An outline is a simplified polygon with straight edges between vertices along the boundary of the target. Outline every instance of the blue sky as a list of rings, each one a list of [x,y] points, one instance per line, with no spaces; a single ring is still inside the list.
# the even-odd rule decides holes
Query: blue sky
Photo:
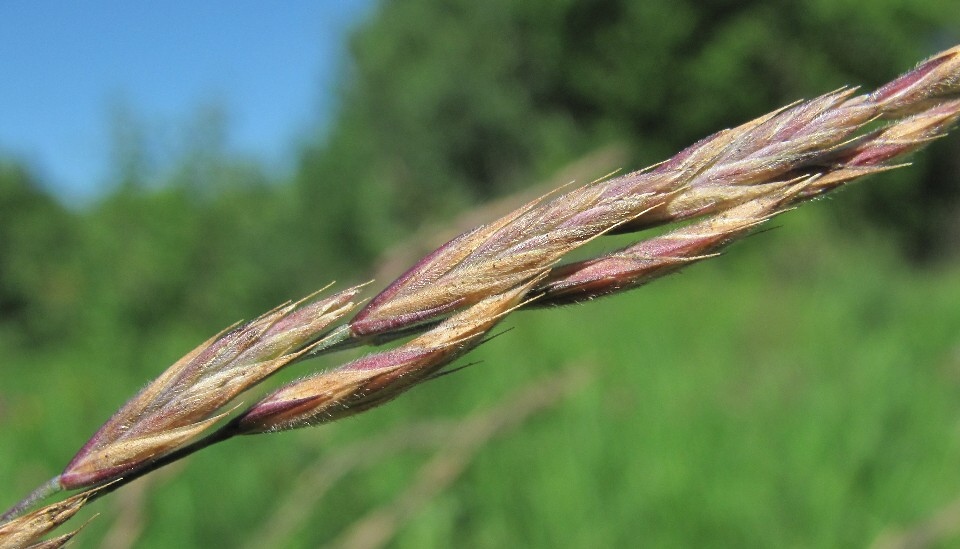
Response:
[[[254,2],[247,0],[213,3],[177,1],[152,3],[112,1],[71,2],[3,0],[0,11],[0,154],[25,160],[51,189],[67,201],[93,198],[109,177],[110,153],[109,112],[121,105],[150,126],[171,127],[186,123],[202,104],[220,104],[227,112],[229,149],[253,156],[270,166],[284,167],[299,136],[330,117],[335,95],[335,80],[343,60],[347,32],[372,9],[372,0]]]

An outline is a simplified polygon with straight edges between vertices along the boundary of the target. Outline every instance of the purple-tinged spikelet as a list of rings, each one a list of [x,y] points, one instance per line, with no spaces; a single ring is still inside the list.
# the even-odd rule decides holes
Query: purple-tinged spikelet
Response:
[[[917,67],[878,89],[870,95],[870,100],[880,105],[887,116],[901,116],[924,110],[941,100],[957,98],[960,93],[960,45],[937,54],[920,63]]]
[[[75,456],[60,477],[61,486],[72,489],[106,482],[174,450],[206,431],[224,416],[220,410],[238,395],[299,357],[330,324],[344,316],[354,305],[351,301],[359,291],[358,286],[324,299],[288,304],[208,340],[171,367],[119,410]]]
[[[554,269],[536,290],[545,294],[531,305],[538,307],[575,303],[635,288],[652,280],[677,271],[694,262],[712,257],[732,241],[746,234],[778,212],[783,202],[788,201],[806,182],[799,182],[793,185],[781,184],[781,192],[771,192],[768,196],[759,198],[698,222],[662,235],[645,240],[623,249],[598,258],[569,264]]]

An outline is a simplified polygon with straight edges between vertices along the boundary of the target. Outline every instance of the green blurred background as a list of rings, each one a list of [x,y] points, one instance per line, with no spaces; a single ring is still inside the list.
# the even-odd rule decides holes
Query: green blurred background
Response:
[[[290,504],[298,517],[271,546],[314,547],[338,538],[355,520],[401,495],[433,451],[412,446],[348,473],[317,502],[290,501],[312,472],[354,442],[427,420],[454,419],[493,409],[517,390],[574,366],[589,370],[591,378],[571,395],[472,453],[461,478],[401,520],[392,547],[852,547],[893,540],[900,531],[932,533],[933,546],[960,546],[960,136],[954,134],[914,157],[914,166],[881,176],[777,219],[778,229],[747,239],[727,254],[634,293],[567,309],[522,313],[506,322],[513,329],[472,354],[480,364],[422,387],[384,408],[322,429],[235,440],[203,452],[139,490],[134,485],[91,506],[100,515],[78,539],[80,547],[229,547],[253,544],[278,523],[274,512]],[[293,173],[281,173],[223,149],[216,110],[201,115],[184,140],[186,152],[168,170],[150,171],[134,129],[117,122],[116,186],[84,208],[65,208],[22,159],[6,157],[0,165],[0,491],[6,506],[58,471],[103,421],[150,378],[217,330],[337,280],[344,285],[369,279],[383,263],[417,259],[394,253],[434,243],[476,206],[517,193],[657,162],[708,133],[846,84],[877,87],[926,56],[960,42],[960,11],[953,0],[822,0],[791,2],[413,0],[380,3],[349,37],[350,59],[341,75],[339,109],[331,125],[290,146],[297,161]],[[282,378],[337,364],[337,356],[299,365]]]

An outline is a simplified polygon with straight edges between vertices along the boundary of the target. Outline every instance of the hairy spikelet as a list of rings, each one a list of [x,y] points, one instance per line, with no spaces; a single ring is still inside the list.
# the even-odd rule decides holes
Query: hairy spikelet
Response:
[[[916,68],[878,89],[870,97],[871,101],[881,106],[884,114],[889,117],[903,116],[924,110],[943,100],[956,99],[960,94],[960,45],[931,56],[919,64]]]
[[[635,288],[652,280],[676,271],[694,262],[712,257],[720,250],[737,238],[744,235],[782,210],[783,203],[793,197],[806,182],[802,182],[783,190],[746,203],[696,223],[595,259],[568,264],[553,270],[548,277],[537,289],[545,294],[534,305],[540,307],[566,304],[583,301]]]
[[[358,286],[325,299],[289,304],[269,312],[256,319],[212,338],[172,366],[117,412],[76,455],[60,477],[60,484],[67,488],[77,488],[107,481],[161,456],[194,439],[225,416],[220,410],[236,396],[299,357],[305,350],[304,345],[315,339],[333,322],[345,315],[354,305],[350,300],[360,291]]]
[[[944,136],[949,128],[957,123],[960,118],[960,99],[945,101],[862,136],[821,159],[819,165],[813,165],[803,168],[800,172],[819,175],[798,195],[797,202],[827,192],[855,179],[901,166],[894,163],[934,140]]]
[[[576,189],[551,200],[539,199],[528,204],[495,222],[470,231],[451,241],[426,257],[377,296],[349,323],[353,333],[362,336],[399,330],[477,302],[485,297],[525,283],[574,249],[606,230],[656,203],[657,192],[633,193],[627,196],[612,196],[599,186],[589,186]]]
[[[91,490],[73,496],[62,501],[40,508],[22,516],[0,524],[0,548],[7,548],[11,549],[29,547],[60,547],[72,538],[80,529],[47,541],[38,541],[42,537],[74,516],[98,490]]]

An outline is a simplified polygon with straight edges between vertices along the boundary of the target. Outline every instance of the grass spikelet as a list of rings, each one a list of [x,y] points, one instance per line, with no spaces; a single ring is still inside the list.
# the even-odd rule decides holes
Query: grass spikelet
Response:
[[[64,488],[77,488],[108,481],[171,451],[197,437],[223,417],[218,411],[238,395],[299,357],[305,345],[319,336],[328,325],[345,315],[355,305],[350,301],[360,290],[355,287],[323,299],[285,305],[209,340],[172,366],[117,412],[76,455],[59,478]]]
[[[98,490],[94,489],[75,495],[63,500],[35,510],[18,518],[0,524],[0,547],[12,549],[26,547],[60,547],[76,534],[80,528],[66,535],[34,545],[39,539],[74,516]]]
[[[781,184],[782,192],[771,192],[767,195],[661,236],[651,238],[599,258],[568,264],[553,270],[537,290],[545,294],[532,305],[540,307],[575,303],[638,287],[652,280],[677,271],[695,262],[712,257],[723,248],[781,211],[783,203],[790,200],[807,182]]]
[[[955,99],[960,93],[960,45],[934,55],[918,64],[917,67],[878,89],[870,96],[870,100],[881,106],[886,116],[904,116],[927,108],[945,99]]]

